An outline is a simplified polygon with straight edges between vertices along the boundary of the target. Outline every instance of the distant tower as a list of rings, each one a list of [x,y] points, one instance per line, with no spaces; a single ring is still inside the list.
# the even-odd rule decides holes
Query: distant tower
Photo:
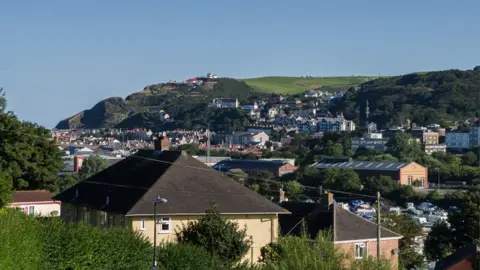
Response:
[[[368,126],[369,124],[369,113],[370,115],[369,106],[369,102],[367,99],[366,103],[365,112],[365,126]]]

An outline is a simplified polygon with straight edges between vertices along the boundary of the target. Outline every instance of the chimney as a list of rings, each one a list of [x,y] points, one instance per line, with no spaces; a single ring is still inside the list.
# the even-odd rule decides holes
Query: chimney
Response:
[[[280,187],[279,192],[279,203],[283,203],[281,202],[285,201],[285,190],[284,192],[283,187],[284,186]]]
[[[75,156],[74,159],[74,173],[78,173],[80,169],[82,166],[83,161],[83,157],[79,156]]]
[[[334,197],[333,193],[327,192],[326,192],[320,195],[320,204],[323,205],[328,206],[328,207],[334,203]]]
[[[169,141],[168,137],[167,137],[165,132],[163,132],[161,137],[158,139],[154,140],[154,146],[155,150],[169,150]]]

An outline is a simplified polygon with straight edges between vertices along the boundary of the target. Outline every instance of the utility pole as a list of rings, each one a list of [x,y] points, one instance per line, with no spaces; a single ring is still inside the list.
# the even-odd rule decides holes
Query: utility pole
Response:
[[[381,258],[381,243],[380,245],[381,239],[381,202],[380,200],[381,198],[379,190],[377,193],[377,260],[380,260]]]
[[[207,164],[210,164],[210,123],[209,121],[207,128]]]

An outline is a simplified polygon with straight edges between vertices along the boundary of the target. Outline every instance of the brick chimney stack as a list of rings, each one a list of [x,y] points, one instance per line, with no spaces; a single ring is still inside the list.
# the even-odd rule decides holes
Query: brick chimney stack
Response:
[[[74,173],[78,173],[80,169],[82,166],[83,161],[84,157],[79,156],[75,156],[74,159]]]
[[[163,132],[159,139],[154,140],[154,146],[155,150],[169,150],[169,141],[168,137],[167,137],[165,132]]]

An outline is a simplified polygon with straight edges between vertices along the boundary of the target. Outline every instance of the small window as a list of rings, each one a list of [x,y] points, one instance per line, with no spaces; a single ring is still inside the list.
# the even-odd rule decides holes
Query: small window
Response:
[[[104,226],[106,226],[107,218],[107,213],[105,212],[100,212],[102,211],[98,212],[98,224],[103,227]]]
[[[146,218],[141,218],[140,225],[140,230],[142,231],[146,231]]]
[[[354,253],[355,259],[363,259],[365,254],[365,244],[361,243],[357,243],[359,244],[355,244],[354,249],[355,247]]]
[[[35,207],[33,206],[29,206],[28,213],[30,215],[34,215],[35,213]]]
[[[160,219],[159,226],[159,233],[169,233],[171,230],[171,218],[169,217],[163,217]]]

